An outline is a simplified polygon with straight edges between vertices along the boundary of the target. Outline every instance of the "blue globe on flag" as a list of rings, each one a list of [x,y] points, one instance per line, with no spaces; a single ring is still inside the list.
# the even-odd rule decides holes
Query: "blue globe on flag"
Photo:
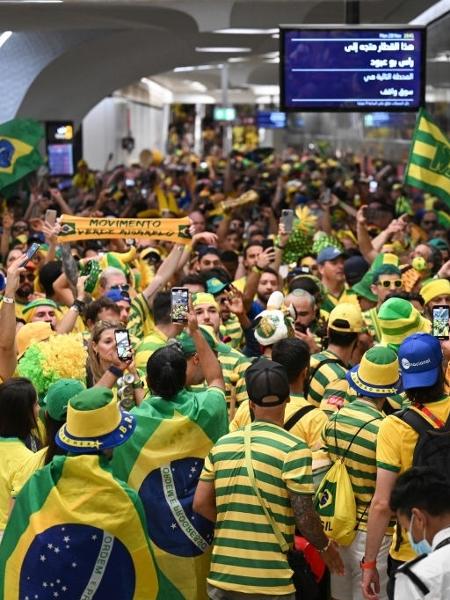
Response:
[[[35,537],[29,548],[24,560],[20,575],[20,587],[19,596],[21,600],[70,600],[95,597],[96,600],[109,600],[116,598],[122,600],[133,600],[135,585],[134,566],[128,550],[118,539],[99,528],[77,524],[66,524],[51,527]]]
[[[203,465],[203,459],[197,458],[183,458],[169,463],[149,473],[142,483],[139,494],[144,505],[149,529],[148,533],[152,541],[161,549],[176,556],[193,557],[203,554],[208,548],[212,542],[214,530],[214,524],[193,511],[192,505],[196,487]]]

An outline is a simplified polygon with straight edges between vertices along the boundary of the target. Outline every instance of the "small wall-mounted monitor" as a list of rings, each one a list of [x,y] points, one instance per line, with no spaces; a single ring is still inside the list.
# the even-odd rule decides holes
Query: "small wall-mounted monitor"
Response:
[[[236,109],[231,107],[223,107],[216,106],[214,109],[214,120],[217,121],[230,122],[236,120]]]
[[[258,111],[256,115],[256,124],[258,128],[272,129],[285,128],[286,126],[286,115],[284,112],[266,111]]]
[[[280,105],[283,111],[310,111],[415,111],[424,105],[425,84],[426,29],[419,27],[389,26],[331,26],[327,28],[320,26],[286,26],[280,26]]]

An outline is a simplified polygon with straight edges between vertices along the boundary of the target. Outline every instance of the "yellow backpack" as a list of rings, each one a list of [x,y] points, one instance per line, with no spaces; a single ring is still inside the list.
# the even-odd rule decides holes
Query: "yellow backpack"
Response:
[[[357,435],[370,423],[380,418],[376,418],[369,421],[359,428],[352,438],[346,449],[336,462],[330,468],[324,477],[315,495],[315,508],[321,520],[327,536],[342,546],[349,546],[355,537],[358,523],[355,498],[351,481],[345,463],[345,459]],[[335,447],[338,452],[335,420],[334,425]]]

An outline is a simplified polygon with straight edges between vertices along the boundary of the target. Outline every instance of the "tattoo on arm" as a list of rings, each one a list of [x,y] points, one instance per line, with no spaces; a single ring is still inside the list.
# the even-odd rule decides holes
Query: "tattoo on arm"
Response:
[[[327,544],[328,540],[324,532],[320,519],[314,509],[311,496],[304,496],[288,491],[290,501],[294,514],[295,522],[297,527],[305,538],[318,549],[324,548]]]

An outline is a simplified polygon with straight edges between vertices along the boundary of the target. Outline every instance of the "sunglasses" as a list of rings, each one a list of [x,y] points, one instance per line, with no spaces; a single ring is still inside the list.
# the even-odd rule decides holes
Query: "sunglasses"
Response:
[[[111,290],[119,290],[122,292],[128,292],[130,288],[130,285],[128,284],[118,284],[110,287]]]
[[[34,274],[33,273],[29,273],[27,274],[20,274],[20,282],[28,281],[29,282],[34,282],[35,278]]]
[[[437,221],[435,220],[424,220],[422,223],[426,225],[437,225]]]
[[[380,285],[385,288],[398,288],[402,287],[402,281],[400,280],[391,281],[389,280],[385,280],[383,281],[379,281],[379,285]]]

